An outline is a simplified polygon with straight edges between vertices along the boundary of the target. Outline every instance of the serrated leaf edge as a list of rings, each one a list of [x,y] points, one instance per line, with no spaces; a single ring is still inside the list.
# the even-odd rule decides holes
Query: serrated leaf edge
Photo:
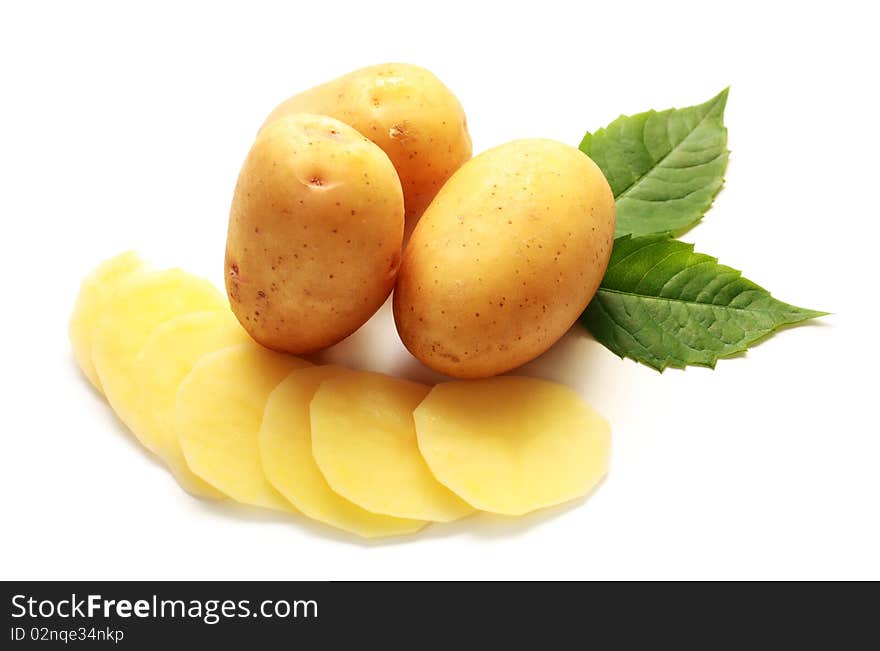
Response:
[[[722,124],[730,87],[728,86],[714,97],[698,106],[704,106],[711,105],[708,111],[697,123],[687,136],[654,164],[654,167],[641,175],[615,197],[615,201],[625,197],[628,192],[636,187],[668,158],[687,142],[694,132],[708,120],[714,118],[718,119],[721,127],[726,131],[726,126]],[[646,112],[653,115],[670,111],[685,110],[683,109],[672,108],[658,111],[652,109]],[[709,210],[718,192],[716,192],[705,212]],[[616,120],[633,117],[621,115]],[[724,152],[729,157],[730,151],[726,146]],[[647,119],[643,127],[643,135],[647,123]],[[726,172],[727,166],[726,160],[723,172]],[[722,183],[718,190],[724,185],[722,175]],[[716,112],[716,105],[721,106]]]
[[[723,120],[730,89],[729,85],[713,97],[697,106],[713,105],[710,109],[700,120],[688,136],[659,160],[652,169],[643,174],[620,193],[614,197],[616,202],[620,199],[625,197],[626,193],[636,186],[687,140],[694,131],[708,119],[717,117],[725,131],[727,130]],[[676,238],[686,233],[700,223],[708,212],[713,206],[718,196],[726,184],[725,176],[729,165],[731,150],[726,147],[723,153],[726,158],[721,174],[721,182],[716,190],[709,198],[709,202],[702,214],[693,221],[678,229],[641,234],[638,236],[657,235],[668,235]],[[661,111],[651,110],[630,114],[621,114],[609,124],[644,113],[655,114],[670,111],[683,110],[690,107],[679,108],[673,107]],[[584,154],[589,155],[585,150],[595,133],[606,130],[607,126],[592,132],[586,132],[578,147]]]
[[[798,307],[775,298],[768,290],[747,278],[744,278],[758,289],[783,305],[797,311],[797,315],[767,332],[742,342],[736,349],[724,354],[712,354],[713,360],[708,363],[676,363],[676,360],[664,360],[662,364],[654,364],[647,360],[637,359],[618,353],[607,346],[596,334],[591,331],[596,340],[621,359],[628,359],[654,369],[661,373],[668,368],[685,369],[689,366],[695,366],[714,369],[718,360],[727,359],[741,355],[784,329],[795,326],[809,320],[826,316],[832,313]],[[742,271],[719,262],[718,258],[708,254],[695,252],[695,244],[677,240],[666,234],[650,234],[636,237],[650,239],[657,243],[672,241],[682,245],[689,253],[704,256],[713,263],[735,274],[735,278],[743,278]],[[675,301],[684,303],[711,306],[707,303],[699,303],[668,297],[661,297],[609,289],[600,285],[596,295],[605,292],[651,300]],[[609,268],[615,268],[632,256],[644,250],[643,247],[633,251]],[[600,302],[595,302],[609,320],[617,323]],[[635,239],[630,233],[615,239],[615,244],[619,241]],[[751,311],[745,308],[726,306],[719,306],[725,309]],[[578,319],[585,329],[590,329],[583,320]],[[663,260],[657,262],[647,271],[646,275]],[[597,300],[595,296],[591,303]]]

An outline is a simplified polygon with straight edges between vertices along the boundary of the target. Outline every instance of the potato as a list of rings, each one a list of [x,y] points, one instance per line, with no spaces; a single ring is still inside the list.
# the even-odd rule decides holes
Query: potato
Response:
[[[451,521],[469,514],[474,510],[435,480],[419,451],[411,412],[430,390],[427,386],[374,373],[352,371],[327,380],[320,385],[311,403],[311,421],[312,449],[316,463],[332,489],[343,497],[369,511],[404,518],[438,521]]]
[[[309,362],[268,350],[252,342],[207,354],[198,361],[180,385],[176,397],[175,426],[186,461],[192,471],[217,489],[239,502],[284,511],[294,511],[293,506],[271,486],[263,474],[258,438],[263,412],[269,396],[278,384],[293,370],[309,366]]]
[[[175,426],[175,408],[177,389],[199,359],[210,352],[249,342],[251,340],[229,309],[222,309],[182,315],[166,322],[156,328],[149,337],[134,361],[132,369],[139,395],[135,410],[135,420],[138,424],[141,442],[164,461],[184,489],[197,496],[219,499],[226,496],[198,477],[189,469],[179,443]]]
[[[412,354],[428,366],[453,377],[470,378],[488,377],[518,367],[543,353],[569,329],[588,304],[603,277],[611,251],[615,224],[613,193],[598,166],[576,148],[549,140],[530,139],[511,142],[487,151],[464,165],[446,184],[420,220],[404,252],[393,304],[395,321],[402,341]]]
[[[263,416],[259,439],[262,463],[265,474],[270,483],[300,511],[307,516],[340,529],[368,538],[408,534],[416,531],[428,524],[422,520],[405,519],[372,513],[341,497],[330,488],[315,461],[312,452],[309,405],[320,383],[347,371],[337,366],[318,366],[293,371],[276,388],[269,397]]]
[[[348,124],[378,145],[390,158],[400,177],[404,193],[408,226],[414,224],[435,195],[450,176],[471,157],[472,147],[463,110],[458,100],[438,78],[424,68],[395,62],[363,68],[294,96],[279,105],[267,118],[266,125],[283,116],[302,112],[328,115]]]
[[[134,275],[122,282],[106,303],[93,331],[93,361],[108,401],[123,423],[143,442],[143,424],[137,419],[140,394],[133,372],[134,360],[155,328],[166,321],[186,313],[223,308],[226,304],[222,295],[210,282],[177,269]]]
[[[311,115],[292,115],[275,121],[260,133],[241,170],[230,213],[226,255],[226,287],[234,313],[254,339],[272,349],[300,354],[331,346],[355,331],[383,304],[392,289],[399,264],[403,233],[403,201],[398,176],[385,153],[349,126],[327,117]]]
[[[131,250],[105,261],[83,280],[72,314],[69,326],[69,335],[76,361],[85,376],[99,392],[103,392],[100,381],[92,361],[92,332],[105,303],[122,280],[144,269],[145,265],[138,255]]]
[[[610,430],[607,422],[567,387],[532,378],[507,376],[482,380],[449,382],[437,385],[414,412],[419,448],[436,478],[475,508],[502,514],[519,515],[586,495],[607,472],[610,452]]]

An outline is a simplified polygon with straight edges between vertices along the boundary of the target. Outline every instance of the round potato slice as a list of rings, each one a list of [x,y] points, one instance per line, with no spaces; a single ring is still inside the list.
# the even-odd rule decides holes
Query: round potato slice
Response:
[[[85,376],[98,391],[103,393],[100,380],[95,369],[92,359],[92,336],[94,327],[107,300],[123,279],[142,271],[146,268],[145,264],[135,252],[128,251],[103,262],[84,279],[75,303],[69,325],[69,335],[76,361]]]
[[[223,295],[209,281],[176,269],[141,274],[124,280],[106,302],[93,332],[93,361],[108,401],[124,424],[142,441],[142,425],[136,418],[139,393],[132,366],[136,357],[155,328],[166,321],[186,313],[222,308],[227,304]]]
[[[537,509],[558,504],[587,494],[607,472],[610,453],[610,427],[606,420],[581,400],[575,392],[564,386],[534,378],[506,376],[474,381],[455,381],[437,385],[414,412],[419,447],[427,463],[438,480],[476,508],[501,514],[521,515]]]
[[[176,396],[175,426],[187,464],[194,473],[225,494],[239,502],[278,510],[293,511],[293,506],[267,481],[262,468],[258,437],[263,414],[270,393],[293,370],[310,366],[308,362],[295,357],[271,351],[252,341],[211,353],[201,358],[180,385]]]
[[[194,495],[218,499],[226,496],[189,470],[179,443],[175,426],[175,407],[177,390],[185,377],[200,358],[209,353],[251,341],[230,310],[222,309],[182,315],[159,325],[148,338],[133,364],[133,374],[139,390],[134,419],[138,422],[141,442],[163,460],[184,489]]]
[[[369,511],[404,518],[438,521],[451,521],[472,513],[473,509],[435,479],[419,453],[413,421],[412,412],[429,391],[427,386],[375,373],[351,371],[322,382],[310,405],[312,448],[315,460],[331,488],[343,497]]]
[[[261,455],[264,472],[269,482],[300,511],[307,516],[324,523],[366,538],[400,535],[416,532],[428,523],[422,520],[406,519],[372,513],[343,498],[331,489],[314,460],[312,449],[309,405],[321,382],[348,371],[338,366],[318,366],[293,371],[275,389],[270,396],[264,412],[259,437]]]

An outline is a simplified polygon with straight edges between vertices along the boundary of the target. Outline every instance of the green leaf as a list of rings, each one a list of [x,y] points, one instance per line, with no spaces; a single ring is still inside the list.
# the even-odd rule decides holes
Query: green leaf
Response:
[[[709,208],[722,186],[729,153],[727,146],[727,131],[722,121],[728,93],[727,89],[702,105],[659,112],[651,111],[631,116],[622,116],[604,128],[584,136],[579,148],[594,160],[606,176],[616,198],[617,216],[616,235],[680,234],[698,222]]]
[[[596,295],[582,316],[581,321],[601,343],[621,357],[628,357],[661,371],[669,366],[682,368],[687,365],[714,366],[718,359],[736,355],[781,327],[821,316],[826,313],[803,309],[778,301],[766,290],[741,276],[739,271],[719,264],[715,258],[694,252],[693,245],[677,241],[666,236],[626,237],[616,240],[607,272]]]

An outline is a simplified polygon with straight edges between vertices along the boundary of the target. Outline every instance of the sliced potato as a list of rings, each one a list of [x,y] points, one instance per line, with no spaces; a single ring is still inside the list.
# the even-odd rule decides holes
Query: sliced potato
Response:
[[[84,279],[75,303],[69,325],[69,335],[76,361],[83,373],[98,391],[102,392],[101,384],[92,360],[92,336],[94,327],[107,300],[122,280],[145,269],[145,264],[135,252],[128,251],[103,262]]]
[[[293,507],[266,479],[262,467],[258,437],[263,414],[270,393],[293,370],[310,366],[305,360],[269,350],[252,341],[208,354],[198,361],[180,385],[176,396],[175,427],[188,465],[195,474],[228,496],[240,502],[280,510],[293,511]]]
[[[518,515],[586,495],[607,472],[610,454],[610,427],[606,420],[580,399],[578,395],[567,387],[539,379],[507,376],[482,380],[449,382],[437,385],[415,410],[414,415],[420,450],[437,479],[476,508],[501,514]]]
[[[259,438],[263,469],[269,482],[305,515],[324,523],[367,538],[400,535],[415,532],[427,524],[424,520],[406,519],[372,513],[343,498],[331,489],[314,460],[312,449],[309,405],[320,383],[347,371],[337,366],[317,366],[293,371],[275,389],[270,396],[264,412]]]
[[[134,360],[153,331],[157,326],[177,316],[191,312],[218,309],[227,305],[225,299],[215,286],[206,280],[177,269],[172,269],[135,275],[123,280],[106,302],[93,331],[92,358],[106,397],[118,416],[140,440],[142,426],[136,419],[139,391],[132,372]]]
[[[177,316],[187,313],[221,308],[226,305],[225,298],[210,282],[177,269],[140,274],[122,281],[106,302],[93,332],[92,351],[93,361],[107,399],[119,417],[141,441],[143,426],[136,420],[139,391],[133,373],[133,363],[150,335],[157,326]]]
[[[473,509],[435,479],[419,453],[413,421],[412,412],[429,391],[427,386],[374,373],[353,371],[336,376],[322,383],[316,392],[310,406],[311,418],[312,450],[318,466],[332,489],[343,497],[369,511],[404,518],[439,521],[450,521],[472,513]]]
[[[187,314],[172,319],[155,328],[134,361],[132,371],[139,390],[134,419],[138,423],[141,442],[165,462],[183,488],[194,495],[218,499],[226,496],[193,473],[187,464],[179,443],[175,426],[175,406],[178,387],[197,361],[207,353],[249,342],[250,338],[229,309],[221,309]]]

